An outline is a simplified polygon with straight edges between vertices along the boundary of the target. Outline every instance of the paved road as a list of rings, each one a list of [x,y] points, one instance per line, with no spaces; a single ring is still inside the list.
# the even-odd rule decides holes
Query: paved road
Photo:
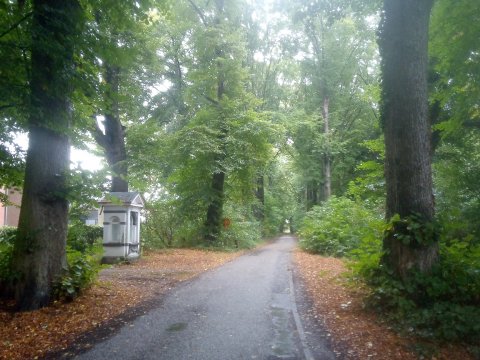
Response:
[[[295,300],[291,270],[291,250],[295,245],[294,238],[284,235],[274,243],[207,273],[174,289],[165,299],[162,305],[122,328],[116,335],[94,347],[89,351],[76,357],[83,360],[118,359],[158,359],[179,360],[190,359],[201,360],[254,359],[268,360],[279,359],[334,359],[333,355],[311,331],[304,331]]]

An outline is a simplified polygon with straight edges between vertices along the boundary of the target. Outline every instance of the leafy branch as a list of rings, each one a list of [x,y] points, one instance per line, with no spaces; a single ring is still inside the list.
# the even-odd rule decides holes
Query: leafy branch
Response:
[[[32,16],[33,12],[29,12],[24,16],[12,25],[6,30],[1,33],[0,34],[0,38],[1,38],[17,28],[18,26],[30,17]]]

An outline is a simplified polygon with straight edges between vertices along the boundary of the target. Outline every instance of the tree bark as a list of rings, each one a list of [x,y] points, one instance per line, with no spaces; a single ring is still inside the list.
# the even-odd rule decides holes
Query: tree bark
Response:
[[[317,181],[315,180],[311,180],[306,182],[305,186],[306,186],[305,196],[306,202],[306,210],[308,211],[314,206],[319,204],[319,198],[320,198],[323,187],[321,184],[317,183]]]
[[[218,165],[218,169],[214,173],[212,177],[212,199],[208,205],[205,224],[205,240],[212,242],[218,239],[221,229],[223,217],[224,195],[224,187],[226,174],[222,164],[225,159],[225,143],[227,136],[227,126],[221,118],[221,129],[220,140],[223,145],[223,150],[220,155],[216,156],[215,160]],[[217,76],[216,103],[220,104],[225,94],[225,71],[221,61],[217,61]],[[215,0],[217,14],[215,21],[216,26],[220,25],[223,17],[224,9],[224,0]],[[215,52],[216,59],[224,58],[223,49],[216,47]],[[220,110],[219,116],[223,116]]]
[[[31,107],[29,119],[29,147],[27,152],[25,178],[17,238],[14,247],[14,269],[19,276],[15,285],[15,295],[17,306],[20,310],[30,310],[39,308],[48,304],[51,298],[53,285],[60,277],[67,266],[65,252],[68,217],[67,185],[66,181],[69,172],[70,148],[68,133],[71,116],[70,94],[73,71],[73,50],[80,17],[80,6],[77,1],[51,0],[34,0],[33,5],[31,67]]]
[[[220,171],[213,174],[212,181],[212,199],[207,209],[207,212],[205,226],[205,240],[212,242],[217,240],[220,233],[223,217],[224,194],[225,172]]]
[[[121,123],[120,119],[118,98],[119,94],[119,83],[120,67],[106,63],[105,79],[108,87],[106,95],[105,132],[108,146],[105,148],[107,160],[112,171],[112,179],[111,192],[128,192],[128,185],[127,178],[128,172],[127,161],[127,157],[125,145],[125,137],[124,128]]]
[[[428,34],[429,18],[433,0],[385,0],[383,20],[380,30],[379,44],[382,57],[382,120],[385,134],[386,160],[385,170],[387,193],[387,203],[386,216],[388,220],[397,213],[402,219],[413,216],[424,225],[432,221],[434,217],[434,201],[432,187],[431,158],[431,132],[428,119],[427,69],[428,65]],[[399,234],[410,236],[405,226],[398,222],[384,238],[384,251],[383,262],[398,276],[403,279],[412,268],[425,272],[429,270],[438,259],[438,245],[435,238],[429,239],[417,239],[406,244],[398,239]]]
[[[331,195],[331,160],[330,151],[327,145],[327,149],[323,155],[323,199],[321,200],[325,201],[329,199]],[[328,141],[328,136],[330,131],[329,128],[329,99],[326,95],[323,99],[322,115],[324,122],[324,127],[323,132],[325,136],[326,141]]]
[[[128,174],[127,154],[125,144],[125,132],[120,120],[118,96],[119,94],[119,85],[120,67],[106,63],[105,66],[105,81],[107,85],[107,89],[104,95],[105,113],[105,122],[104,120],[105,134],[98,127],[94,136],[98,144],[104,149],[107,162],[112,172],[111,192],[128,192],[128,182],[127,178]]]
[[[264,210],[265,198],[265,194],[264,177],[265,176],[261,175],[257,177],[256,183],[255,196],[258,202],[254,207],[253,211],[256,219],[260,221],[263,221],[265,217]]]

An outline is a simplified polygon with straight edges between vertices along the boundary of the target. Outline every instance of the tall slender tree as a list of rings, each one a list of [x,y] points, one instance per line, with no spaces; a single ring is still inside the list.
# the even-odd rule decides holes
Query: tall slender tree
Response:
[[[438,245],[433,231],[429,230],[434,217],[434,202],[432,186],[431,157],[431,133],[428,115],[427,73],[428,57],[428,39],[429,19],[433,0],[385,0],[383,18],[380,30],[379,44],[382,57],[382,120],[384,128],[386,152],[386,186],[387,190],[386,215],[388,220],[397,214],[401,219],[395,222],[392,230],[387,233],[384,239],[385,254],[383,258],[384,263],[394,271],[397,276],[404,278],[410,269],[427,272],[438,259]],[[414,232],[409,225],[410,220],[421,226],[422,230]]]
[[[29,122],[29,135],[30,139],[26,162],[26,170],[18,233],[14,248],[14,265],[19,277],[16,283],[15,296],[19,309],[24,310],[34,309],[47,305],[51,297],[53,284],[61,275],[66,266],[65,248],[66,244],[68,205],[67,201],[70,145],[68,134],[72,108],[70,102],[74,64],[73,58],[75,39],[82,16],[81,7],[77,1],[49,0],[34,0],[33,5],[33,19],[31,29],[31,79],[30,84],[31,98]]]

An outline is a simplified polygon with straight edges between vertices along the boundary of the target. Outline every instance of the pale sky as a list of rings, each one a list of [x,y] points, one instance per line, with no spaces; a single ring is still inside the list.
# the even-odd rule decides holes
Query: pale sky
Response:
[[[99,170],[103,168],[103,158],[97,156],[88,151],[84,150],[80,150],[73,147],[71,149],[71,156],[72,168],[78,163],[82,169],[91,171],[95,171]],[[22,149],[26,151],[28,147],[28,133],[18,133],[15,139],[15,143],[21,147]]]

